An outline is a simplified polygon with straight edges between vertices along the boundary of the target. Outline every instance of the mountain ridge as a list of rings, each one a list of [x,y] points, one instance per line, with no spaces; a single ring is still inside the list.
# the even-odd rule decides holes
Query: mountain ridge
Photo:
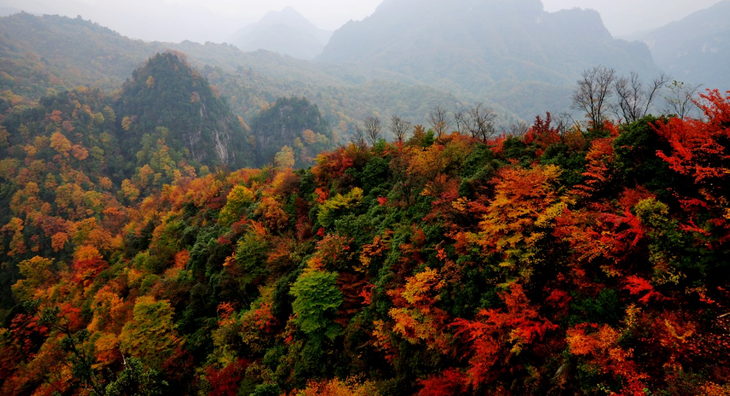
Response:
[[[730,0],[724,0],[704,10],[698,11],[678,21],[674,21],[662,27],[634,37],[648,44],[658,64],[677,79],[694,84],[703,84],[707,87],[730,91],[730,82],[726,79],[730,72],[730,25]]]
[[[391,0],[382,4],[375,13],[362,21],[351,21],[335,32],[320,56],[315,59],[326,64],[357,66],[373,70],[385,70],[418,84],[428,84],[437,88],[470,95],[490,103],[510,103],[509,109],[525,120],[546,110],[555,113],[565,112],[570,105],[568,92],[585,70],[600,65],[615,69],[621,74],[636,72],[645,78],[650,78],[660,73],[647,46],[642,43],[613,39],[596,11],[575,9],[549,13],[544,11],[541,1],[529,0],[514,2],[495,0],[484,2],[462,0],[446,3],[434,1],[418,2],[407,0]],[[533,101],[530,96],[555,98],[548,103]],[[515,103],[526,103],[523,108],[516,108]]]
[[[262,19],[239,30],[231,37],[230,42],[243,51],[247,52],[262,49],[301,59],[310,60],[320,53],[329,40],[333,32],[320,29],[297,11],[291,7],[286,7],[280,11],[270,11]]]
[[[413,8],[416,3],[405,0],[391,0],[380,5],[375,13],[362,21],[352,21],[336,31],[318,60],[335,63],[353,63],[364,62],[391,70],[397,70],[420,81],[443,78],[463,88],[477,90],[506,77],[523,81],[539,81],[551,83],[572,84],[584,69],[600,64],[626,72],[631,70],[644,74],[656,72],[649,50],[642,45],[615,40],[604,26],[597,12],[577,9],[549,13],[544,12],[541,1],[528,0],[513,2],[498,0],[483,2],[464,0],[449,3],[429,2],[418,3],[420,8]],[[439,65],[454,59],[462,59],[475,64],[465,70],[450,71]],[[475,81],[460,81],[459,74],[479,75],[478,70],[493,77]],[[563,48],[561,56],[567,60],[561,61],[553,55],[557,48]]]

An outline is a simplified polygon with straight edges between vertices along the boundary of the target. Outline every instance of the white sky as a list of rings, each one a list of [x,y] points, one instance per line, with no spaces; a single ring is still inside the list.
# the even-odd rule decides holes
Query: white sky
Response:
[[[37,13],[55,13],[73,17],[80,15],[118,31],[124,35],[147,40],[180,41],[187,39],[202,42],[206,41],[223,42],[230,38],[235,31],[261,18],[266,12],[291,6],[320,28],[334,30],[350,20],[361,20],[373,13],[382,0],[0,0],[0,7],[11,7]],[[546,11],[555,11],[566,8],[591,8],[600,12],[605,25],[614,36],[624,36],[635,32],[659,27],[719,2],[721,0],[542,0]]]
[[[567,8],[591,8],[600,12],[607,27],[613,34],[619,36],[662,26],[672,21],[681,19],[691,13],[708,7],[719,2],[721,0],[542,0],[546,11],[555,11]],[[322,29],[334,30],[351,19],[360,20],[373,13],[382,0],[214,0],[164,0],[168,3],[193,4],[203,4],[213,11],[228,15],[253,16],[262,16],[268,11],[281,9],[290,5]]]
[[[288,6],[292,7],[320,28],[330,30],[335,30],[350,20],[361,20],[373,13],[382,0],[164,0],[168,3],[189,4],[203,4],[213,11],[225,15],[234,15],[246,18],[260,19],[266,12],[274,10],[278,11]]]

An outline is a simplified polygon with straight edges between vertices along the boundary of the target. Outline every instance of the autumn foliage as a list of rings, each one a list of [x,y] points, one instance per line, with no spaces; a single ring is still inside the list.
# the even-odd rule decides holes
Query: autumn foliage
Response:
[[[0,395],[117,395],[128,394],[237,395],[726,395],[730,393],[730,283],[729,96],[712,90],[702,97],[703,119],[646,118],[629,125],[606,124],[600,132],[555,128],[550,115],[537,119],[524,135],[477,139],[457,131],[438,137],[419,126],[412,139],[392,144],[381,140],[372,147],[352,144],[318,155],[314,168],[293,170],[287,158],[263,169],[215,170],[187,160],[162,136],[147,139],[131,167],[108,130],[117,126],[101,92],[81,89],[46,100],[35,112],[5,117],[0,160],[2,262],[0,328]],[[320,137],[307,129],[299,134],[310,145]]]

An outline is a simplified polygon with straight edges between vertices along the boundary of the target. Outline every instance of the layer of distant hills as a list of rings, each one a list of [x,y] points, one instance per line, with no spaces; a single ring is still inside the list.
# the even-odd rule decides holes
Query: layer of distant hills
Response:
[[[188,54],[190,61],[229,102],[234,112],[248,120],[260,112],[262,108],[282,97],[307,97],[322,110],[336,137],[346,137],[360,121],[373,114],[384,119],[396,114],[416,123],[426,123],[428,112],[437,105],[454,112],[481,103],[493,109],[503,124],[530,119],[547,111],[558,113],[569,111],[571,90],[583,71],[598,65],[614,68],[622,75],[634,71],[647,81],[664,70],[679,80],[723,88],[726,54],[730,0],[638,38],[644,42],[613,39],[595,11],[574,9],[551,13],[545,12],[540,0],[437,1],[385,0],[371,16],[361,21],[351,21],[333,33],[319,29],[291,8],[267,14],[260,22],[241,29],[230,40],[232,44],[197,44],[187,41],[178,44],[132,40],[84,19],[18,14],[0,19],[0,89],[35,101],[50,89],[60,90],[84,84],[107,89],[118,89],[131,72],[154,54],[170,49]]]
[[[651,50],[657,65],[678,80],[689,82],[695,84],[702,84],[707,88],[715,88],[723,90],[730,90],[730,35],[730,0],[724,0],[707,9],[696,12],[683,19],[654,30],[637,34],[631,37],[647,43]]]
[[[311,59],[320,54],[334,32],[320,29],[292,8],[287,7],[281,11],[273,11],[268,13],[259,21],[236,32],[231,39],[231,43],[244,51],[254,51],[262,49],[302,59]]]

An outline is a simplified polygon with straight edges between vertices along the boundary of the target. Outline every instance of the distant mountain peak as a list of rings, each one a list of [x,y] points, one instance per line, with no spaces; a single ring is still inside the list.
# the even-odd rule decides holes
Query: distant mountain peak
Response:
[[[170,131],[170,146],[181,152],[186,150],[194,161],[209,166],[225,165],[242,167],[248,165],[246,156],[251,154],[251,150],[246,144],[247,135],[240,122],[233,114],[225,102],[218,98],[205,78],[189,65],[182,54],[173,51],[158,54],[149,59],[146,64],[133,73],[133,78],[123,85],[116,110],[120,120],[127,118],[125,139],[123,139],[123,150],[130,156],[139,151],[145,134],[158,134],[161,127]]]
[[[287,6],[280,11],[270,11],[259,21],[249,25],[235,33],[230,42],[243,51],[254,51],[262,49],[302,59],[312,59],[321,52],[333,32],[320,29],[291,6]]]
[[[727,76],[730,71],[730,16],[730,0],[724,0],[710,7],[691,14],[680,20],[671,22],[665,26],[631,37],[648,44],[652,50],[653,56],[659,66],[678,80],[694,84],[703,84],[707,88],[724,90],[730,90],[730,85]]]
[[[285,15],[293,15],[302,16],[298,11],[291,6],[286,6],[279,12]]]
[[[615,40],[607,29],[596,11],[576,9],[552,13],[546,12],[540,0],[385,0],[372,15],[361,21],[351,21],[336,31],[318,59],[323,62],[369,68],[403,76],[404,80],[491,99],[508,87],[522,98],[552,89],[569,89],[585,70],[600,65],[613,68],[624,75],[633,70],[643,76],[652,76],[659,73],[646,44]],[[534,110],[519,114],[525,118],[530,117]],[[502,102],[509,103],[514,101],[502,96]]]
[[[282,10],[278,11],[273,10],[266,13],[262,19],[251,25],[257,25],[275,23],[283,23],[315,27],[317,26],[315,25],[295,9],[290,6],[285,6]]]

